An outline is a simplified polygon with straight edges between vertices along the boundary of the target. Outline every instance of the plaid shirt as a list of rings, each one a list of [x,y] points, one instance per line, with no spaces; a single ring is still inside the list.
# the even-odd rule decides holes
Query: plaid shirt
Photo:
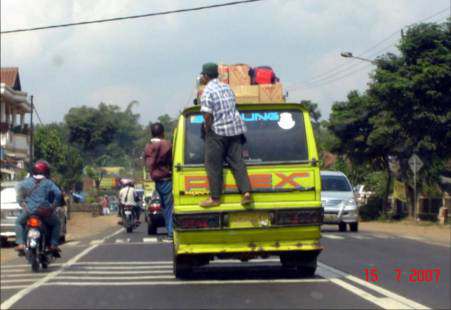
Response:
[[[206,86],[200,99],[201,103],[201,112],[209,113],[213,115],[213,121],[212,128],[215,133],[221,136],[234,136],[242,134],[246,132],[246,128],[235,105],[236,102],[235,95],[229,85],[219,81],[218,79],[212,79]]]

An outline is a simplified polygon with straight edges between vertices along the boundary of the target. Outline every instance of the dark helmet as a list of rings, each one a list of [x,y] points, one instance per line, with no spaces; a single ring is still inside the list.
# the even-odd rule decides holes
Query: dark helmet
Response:
[[[44,160],[39,160],[34,163],[32,171],[33,173],[33,177],[37,178],[38,179],[46,177],[48,178],[50,175],[50,166],[48,162]]]

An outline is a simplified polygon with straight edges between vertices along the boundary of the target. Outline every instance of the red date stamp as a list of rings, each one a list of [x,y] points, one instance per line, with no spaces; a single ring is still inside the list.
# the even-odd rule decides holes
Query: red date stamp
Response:
[[[423,269],[411,268],[405,275],[407,280],[412,283],[429,283],[434,282],[438,283],[440,278],[440,268],[427,269]],[[375,266],[370,268],[366,268],[362,271],[364,271],[364,276],[366,281],[376,283],[380,280],[380,276],[379,271]],[[403,277],[403,272],[400,267],[393,270],[396,281],[400,282]]]

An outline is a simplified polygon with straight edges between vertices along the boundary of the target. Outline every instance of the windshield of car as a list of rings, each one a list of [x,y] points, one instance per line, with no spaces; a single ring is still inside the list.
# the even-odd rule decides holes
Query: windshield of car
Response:
[[[352,190],[350,185],[345,176],[321,176],[322,187],[322,191],[338,191],[345,192],[352,191]]]
[[[299,161],[308,159],[308,152],[305,131],[303,115],[300,110],[270,110],[260,111],[245,111],[241,112],[241,117],[245,122],[247,130],[245,135],[246,140],[243,146],[243,157],[247,164],[266,162],[276,162]],[[201,137],[201,127],[204,121],[203,116],[199,113],[189,115],[186,119],[185,156],[185,164],[204,164],[204,142]]]

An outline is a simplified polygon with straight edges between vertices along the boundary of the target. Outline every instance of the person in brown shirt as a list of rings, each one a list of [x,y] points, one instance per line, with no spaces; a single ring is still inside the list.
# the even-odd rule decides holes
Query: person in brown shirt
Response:
[[[163,212],[163,216],[165,220],[165,224],[168,234],[169,239],[172,239],[172,226],[173,228],[172,219],[173,200],[172,187],[172,146],[170,142],[164,138],[164,126],[160,123],[155,123],[151,125],[151,131],[152,137],[150,143],[146,144],[144,154],[145,164],[152,180],[155,182],[156,189],[160,196],[161,200],[161,205]]]

